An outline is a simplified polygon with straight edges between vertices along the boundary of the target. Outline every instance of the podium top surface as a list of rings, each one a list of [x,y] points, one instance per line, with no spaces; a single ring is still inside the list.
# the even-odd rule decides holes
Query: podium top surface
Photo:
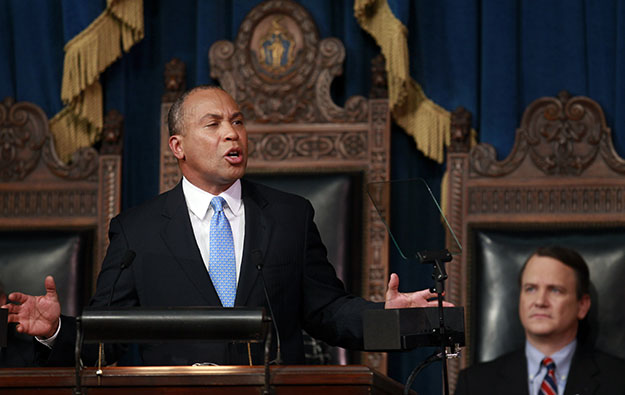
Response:
[[[179,393],[181,389],[193,389],[193,393],[208,393],[219,388],[219,393],[246,394],[258,394],[259,389],[264,385],[264,366],[150,366],[148,367],[104,367],[100,376],[95,368],[85,368],[82,372],[82,387],[93,393],[114,389],[117,395],[136,393],[140,389],[144,391],[157,388],[160,394]],[[289,365],[289,366],[271,366],[271,385],[277,394],[286,394],[295,392],[299,395],[318,393],[323,390],[324,395],[341,394],[402,394],[403,386],[392,379],[368,367],[360,365]],[[73,368],[23,368],[21,369],[3,369],[0,379],[0,391],[4,394],[18,393],[30,388],[37,388],[38,394],[70,394],[75,385],[75,372]]]

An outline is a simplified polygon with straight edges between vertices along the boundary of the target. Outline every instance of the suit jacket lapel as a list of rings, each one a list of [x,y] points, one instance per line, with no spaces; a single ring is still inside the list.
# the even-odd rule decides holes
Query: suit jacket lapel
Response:
[[[176,262],[186,274],[190,281],[196,288],[205,300],[205,303],[210,306],[220,306],[221,303],[204,264],[194,236],[185,199],[182,190],[182,186],[180,182],[167,196],[167,200],[162,215],[165,220],[165,225],[161,232],[161,236],[164,243],[170,251]]]
[[[599,384],[595,377],[599,370],[593,358],[591,353],[586,352],[579,344],[572,361],[567,380],[564,395],[573,395],[577,394],[584,395],[588,395],[595,394]]]
[[[243,306],[247,304],[250,293],[257,281],[259,274],[257,265],[262,264],[267,252],[273,221],[264,215],[263,209],[268,203],[260,194],[253,184],[242,180],[242,198],[245,209],[245,236],[240,276],[237,288],[237,292],[235,302],[235,306]]]
[[[497,384],[492,393],[504,393],[512,395],[528,395],[529,391],[527,367],[525,352],[523,350],[513,353],[507,362],[500,365],[497,374]]]

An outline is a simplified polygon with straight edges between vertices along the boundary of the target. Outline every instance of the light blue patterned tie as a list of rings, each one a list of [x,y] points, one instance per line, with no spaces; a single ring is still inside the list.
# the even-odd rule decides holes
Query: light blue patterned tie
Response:
[[[225,200],[221,197],[214,197],[210,203],[214,211],[210,224],[210,249],[209,258],[210,276],[220,299],[224,307],[233,307],[236,293],[236,277],[234,245],[232,231],[228,220],[223,210]]]

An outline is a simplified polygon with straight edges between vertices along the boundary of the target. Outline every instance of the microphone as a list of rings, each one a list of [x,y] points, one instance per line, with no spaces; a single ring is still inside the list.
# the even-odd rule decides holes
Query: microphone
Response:
[[[113,298],[116,285],[121,275],[124,270],[131,266],[137,254],[132,250],[127,250],[121,260],[120,268],[114,281],[112,285],[109,300],[107,306],[111,306]]]
[[[263,253],[259,250],[252,251],[254,261],[257,261],[256,267],[260,275],[267,304],[271,319],[272,319],[274,329],[276,333],[276,345],[277,349],[275,361],[271,361],[277,365],[281,365],[281,344],[280,337],[277,324],[272,308],[267,289],[266,284],[263,273],[262,254]]]

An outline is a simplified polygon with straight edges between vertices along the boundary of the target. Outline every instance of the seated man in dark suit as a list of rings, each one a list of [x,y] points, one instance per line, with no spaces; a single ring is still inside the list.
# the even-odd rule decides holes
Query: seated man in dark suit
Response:
[[[283,363],[301,363],[305,360],[302,330],[330,344],[355,349],[363,349],[362,314],[365,309],[436,305],[428,299],[437,296],[427,290],[411,293],[398,293],[399,280],[396,274],[391,275],[385,303],[373,303],[347,293],[326,256],[326,250],[313,219],[314,213],[311,203],[301,197],[283,192],[243,179],[247,163],[248,143],[243,115],[234,99],[220,88],[204,86],[189,91],[176,101],[169,112],[170,148],[177,159],[184,179],[173,189],[135,208],[127,210],[113,219],[109,231],[110,243],[98,280],[91,306],[106,306],[120,268],[120,263],[128,251],[136,253],[133,264],[122,272],[114,290],[113,306],[167,307],[172,306],[267,306],[259,266],[264,277],[281,341]],[[48,276],[45,280],[46,295],[37,297],[20,293],[10,294],[9,321],[19,322],[18,331],[36,336],[49,347],[48,355],[42,354],[42,363],[50,365],[74,365],[75,319],[61,315],[54,280]],[[165,344],[141,345],[139,352],[144,365],[184,365],[200,362],[232,364],[262,363],[262,346],[249,351],[245,345],[233,343],[208,343],[204,344]],[[123,347],[116,346],[106,349],[106,361],[110,363],[120,358]],[[83,354],[83,360],[90,365],[94,358]]]
[[[584,320],[591,306],[589,270],[585,261],[576,251],[558,246],[538,248],[521,269],[520,284],[519,315],[526,334],[526,348],[502,356],[493,361],[477,364],[460,372],[455,394],[517,394],[521,395],[592,394],[625,394],[625,361],[593,349],[584,343],[578,334],[580,320]]]
[[[35,349],[33,339],[31,336],[21,334],[16,331],[16,324],[9,322],[6,335],[6,347],[0,347],[0,368],[29,367],[36,366],[35,359]],[[5,305],[7,301],[6,294],[4,290],[4,286],[0,281],[0,305]]]

